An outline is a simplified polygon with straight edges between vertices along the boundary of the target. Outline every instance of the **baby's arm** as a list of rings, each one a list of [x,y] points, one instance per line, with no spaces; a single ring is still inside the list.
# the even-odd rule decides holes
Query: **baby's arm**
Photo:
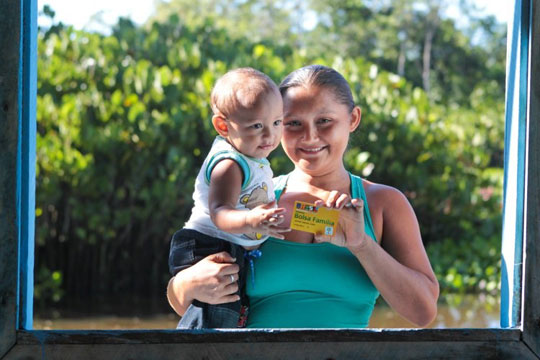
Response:
[[[258,206],[250,210],[239,210],[235,208],[237,202],[241,192],[241,186],[243,179],[243,175],[239,166],[234,160],[228,159],[224,159],[217,164],[212,171],[210,180],[209,199],[209,208],[211,219],[218,228],[229,233],[246,233],[255,232],[283,239],[283,233],[291,230],[280,225],[283,221],[283,214],[286,209],[274,207],[274,202]]]

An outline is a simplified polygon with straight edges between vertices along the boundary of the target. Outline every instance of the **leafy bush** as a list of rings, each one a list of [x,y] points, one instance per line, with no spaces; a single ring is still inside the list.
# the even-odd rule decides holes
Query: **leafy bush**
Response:
[[[357,101],[363,109],[363,123],[351,140],[345,163],[351,170],[372,180],[397,187],[407,195],[417,213],[429,254],[444,291],[493,291],[498,275],[501,194],[502,104],[486,95],[485,83],[476,88],[468,106],[438,105],[430,102],[423,91],[398,76],[385,72],[361,58],[347,60],[329,55],[317,59],[305,57],[287,47],[230,37],[227,32],[206,22],[191,26],[172,16],[167,21],[140,28],[122,19],[109,36],[74,30],[70,27],[56,26],[39,33],[37,174],[37,259],[40,282],[36,288],[36,297],[56,300],[65,293],[72,297],[162,294],[169,276],[167,270],[168,241],[173,231],[181,227],[189,215],[194,178],[215,135],[210,122],[209,94],[214,81],[228,69],[241,66],[254,66],[278,81],[291,71],[307,63],[321,63],[336,67],[350,82]],[[276,174],[288,172],[292,166],[282,151],[276,151],[271,160]],[[56,282],[46,284],[51,275]]]

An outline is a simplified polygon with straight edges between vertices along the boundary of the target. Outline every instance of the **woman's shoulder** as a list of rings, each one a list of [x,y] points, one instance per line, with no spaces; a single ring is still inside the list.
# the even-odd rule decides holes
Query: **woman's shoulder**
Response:
[[[400,194],[403,195],[402,192],[394,187],[388,185],[377,183],[364,179],[362,179],[362,183],[366,194],[369,194],[373,196],[396,196]]]
[[[377,239],[382,239],[383,229],[394,223],[399,223],[409,216],[414,213],[405,195],[399,190],[391,186],[372,182],[367,180],[362,180],[363,185],[369,209]]]
[[[362,179],[362,182],[368,203],[370,208],[382,210],[386,208],[390,208],[394,206],[402,206],[409,202],[408,201],[404,194],[399,190],[394,187]]]

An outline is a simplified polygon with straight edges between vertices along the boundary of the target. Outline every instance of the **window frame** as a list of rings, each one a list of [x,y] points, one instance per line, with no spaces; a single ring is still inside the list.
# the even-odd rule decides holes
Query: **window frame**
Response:
[[[540,273],[540,230],[540,47],[531,45],[540,42],[540,0],[515,0],[508,28],[504,196],[502,252],[501,329],[350,329],[314,330],[298,329],[286,330],[272,329],[206,330],[202,331],[180,330],[98,330],[92,331],[32,330],[35,195],[37,65],[37,0],[0,1],[0,146],[0,274],[0,359],[34,358],[61,359],[69,352],[69,357],[84,359],[105,358],[255,358],[394,358],[399,351],[401,359],[431,358],[477,358],[480,353],[483,358],[540,359],[540,300]]]

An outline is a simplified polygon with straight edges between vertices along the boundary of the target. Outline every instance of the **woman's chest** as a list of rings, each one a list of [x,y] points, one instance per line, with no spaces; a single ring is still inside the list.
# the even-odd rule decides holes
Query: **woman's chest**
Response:
[[[271,240],[260,247],[263,255],[255,261],[255,286],[252,287],[251,271],[249,272],[247,282],[250,296],[261,297],[273,296],[279,294],[302,292],[308,292],[320,294],[327,294],[335,297],[356,299],[364,293],[369,299],[375,294],[376,290],[358,260],[346,249],[327,244],[297,244]]]

